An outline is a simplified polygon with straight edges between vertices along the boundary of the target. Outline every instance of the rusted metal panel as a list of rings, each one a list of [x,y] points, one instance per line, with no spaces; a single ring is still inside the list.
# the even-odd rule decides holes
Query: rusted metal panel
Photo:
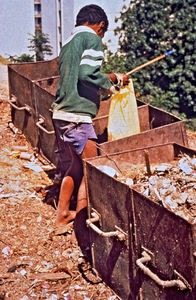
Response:
[[[13,124],[22,131],[34,148],[37,146],[38,138],[38,134],[37,129],[35,125],[35,103],[33,99],[33,83],[10,68],[9,73],[9,91],[10,97],[9,95],[10,100],[9,101],[11,105],[11,115]]]
[[[173,280],[181,277],[187,281],[187,289],[181,291],[177,288],[168,288],[167,290],[159,287],[155,282],[140,270],[140,278],[135,277],[135,281],[140,281],[139,286],[141,292],[142,290],[143,299],[195,299],[196,293],[196,273],[194,253],[194,249],[196,246],[196,240],[194,236],[196,227],[178,216],[174,215],[174,214],[133,190],[134,207],[133,210],[133,217],[135,221],[135,228],[134,235],[135,239],[134,246],[134,252],[138,258],[142,256],[143,251],[150,253],[151,259],[148,265],[149,270],[153,272],[157,276],[163,280]],[[139,295],[139,291],[137,291],[137,296]],[[136,267],[136,272],[138,271]]]
[[[49,77],[58,75],[58,58],[49,61],[26,63],[9,64],[8,67],[9,96],[9,102],[11,106],[11,111],[12,121],[16,127],[18,127],[22,131],[34,148],[36,148],[38,144],[38,132],[36,124],[37,119],[36,114],[34,94],[34,86],[35,82],[41,78]]]
[[[58,78],[54,77],[49,78],[41,80],[36,82],[34,86],[34,95],[36,110],[36,122],[35,122],[38,132],[38,141],[39,139],[38,147],[38,151],[55,165],[59,164],[58,163],[57,149],[55,133],[52,121],[52,116],[51,105],[54,100],[54,95],[51,94],[56,88],[58,82]]]
[[[129,225],[131,221],[131,211],[130,192],[128,186],[127,186],[115,181],[109,177],[105,178],[104,174],[101,173],[90,165],[88,164],[87,171],[92,176],[88,176],[89,196],[90,202],[88,206],[90,216],[92,211],[96,211],[101,216],[99,222],[95,223],[97,226],[105,232],[114,232],[118,226],[126,235],[125,240],[122,241],[115,237],[105,237],[99,236],[93,231],[91,231],[91,243],[93,266],[98,273],[108,286],[109,286],[123,299],[128,299],[127,295],[131,294],[133,281],[132,266],[132,252],[131,247],[132,241],[129,241],[133,234],[129,234]],[[108,188],[101,188],[99,187],[107,187]]]
[[[145,105],[147,106],[137,108],[141,121],[145,115],[144,119],[145,121],[143,124],[144,131],[142,131],[138,134],[117,140],[108,142],[107,139],[107,127],[104,126],[107,124],[107,117],[104,117],[104,120],[98,120],[96,125],[99,131],[104,132],[104,135],[101,136],[100,145],[99,144],[100,153],[111,153],[120,152],[125,150],[129,150],[138,148],[167,143],[176,143],[187,146],[188,144],[185,126],[185,122],[174,116],[165,111],[163,111],[150,105]],[[145,122],[147,121],[150,130],[145,130]],[[141,114],[139,113],[141,108]],[[147,111],[145,114],[145,109]],[[146,120],[148,116],[148,121]]]
[[[196,229],[195,225],[176,215],[155,202],[134,190],[134,184],[131,188],[99,170],[97,167],[101,165],[108,166],[121,171],[125,170],[133,164],[137,166],[145,163],[144,150],[148,152],[150,163],[172,162],[178,154],[188,154],[192,156],[196,155],[196,151],[177,144],[164,144],[141,149],[137,149],[101,156],[91,159],[86,160],[85,165],[85,172],[88,194],[88,210],[90,219],[95,209],[100,215],[101,222],[96,223],[97,227],[104,232],[113,230],[114,225],[118,224],[128,236],[128,242],[126,250],[129,250],[129,261],[124,261],[121,257],[121,252],[116,259],[116,264],[120,264],[119,270],[125,270],[120,274],[114,269],[108,269],[108,274],[106,264],[102,263],[101,256],[103,253],[105,262],[110,259],[111,252],[116,253],[112,243],[114,238],[110,238],[110,243],[107,242],[90,228],[91,241],[94,267],[111,288],[123,299],[156,299],[160,300],[173,299],[195,299],[196,293]],[[170,285],[174,283],[174,287],[162,287],[157,281],[157,277],[159,282]],[[144,254],[150,257],[149,262],[144,262],[145,257]],[[148,269],[146,273],[142,270],[141,265]],[[123,281],[129,280],[129,288]],[[148,273],[153,274],[151,279]]]
[[[11,64],[8,65],[8,74],[9,76],[9,71],[12,70],[24,77],[30,80],[30,81],[34,80],[38,80],[49,77],[59,75],[58,64],[58,57],[51,60],[36,62],[21,63]]]

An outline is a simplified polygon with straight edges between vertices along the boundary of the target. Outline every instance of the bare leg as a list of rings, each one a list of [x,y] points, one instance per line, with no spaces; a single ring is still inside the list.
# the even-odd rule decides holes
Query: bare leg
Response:
[[[69,209],[70,201],[74,188],[74,182],[72,178],[73,177],[67,176],[63,179],[61,186],[57,211],[56,226],[56,234],[61,234],[69,230],[71,228],[66,227],[67,224],[74,219],[75,219],[76,213],[75,211],[70,211]]]
[[[76,218],[74,224],[74,231],[79,245],[82,251],[86,258],[87,259],[91,261],[90,246],[89,232],[87,227],[86,224],[86,219],[88,218],[87,211],[87,199],[85,183],[84,177],[83,177],[79,188],[77,201],[77,205],[76,212],[77,210]],[[88,141],[82,154],[82,158],[88,158],[97,156],[96,142],[89,140]]]
[[[70,230],[70,224],[73,227],[73,221],[72,224],[68,223],[75,219],[76,213],[76,211],[73,211],[69,210],[71,198],[75,188],[77,190],[82,179],[83,173],[83,168],[81,158],[76,154],[74,152],[70,147],[69,150],[69,154],[71,158],[71,163],[69,168],[66,173],[67,173],[62,182],[60,191],[59,200],[57,211],[56,226],[56,234],[61,234],[66,232]]]
[[[84,208],[87,207],[87,200],[85,184],[84,177],[83,178],[79,188],[77,202],[77,207],[76,209],[77,213]],[[97,156],[97,153],[96,142],[91,140],[88,140],[84,149],[81,156],[82,158],[83,159]]]

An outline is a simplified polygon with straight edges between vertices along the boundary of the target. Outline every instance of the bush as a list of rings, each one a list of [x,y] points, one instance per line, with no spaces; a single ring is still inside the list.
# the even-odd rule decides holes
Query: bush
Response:
[[[120,49],[121,53],[124,57],[125,63],[122,67],[129,71],[160,55],[165,53],[169,50],[173,49],[175,53],[137,72],[132,75],[135,85],[135,91],[139,93],[143,96],[148,96],[155,105],[171,111],[177,109],[180,113],[184,113],[188,119],[196,116],[195,86],[196,70],[196,33],[195,29],[196,23],[196,9],[195,0],[189,0],[185,1],[177,0],[140,0],[136,1],[130,1],[131,5],[120,14],[121,26],[116,29],[116,33],[119,37]]]

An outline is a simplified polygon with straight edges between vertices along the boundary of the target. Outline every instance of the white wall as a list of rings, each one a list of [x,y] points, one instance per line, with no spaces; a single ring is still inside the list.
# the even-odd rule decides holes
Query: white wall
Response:
[[[20,56],[21,54],[26,53],[33,55],[34,53],[29,51],[28,47],[30,44],[29,38],[31,38],[28,33],[34,34],[34,0],[0,0],[0,55],[7,57],[7,54]],[[106,32],[103,42],[107,44],[111,51],[115,52],[118,47],[118,39],[114,35],[113,30],[118,26],[114,21],[115,17],[119,16],[123,5],[129,4],[130,0],[101,0],[97,1],[91,0],[61,0],[62,24],[62,44],[64,44],[65,40],[69,37],[75,25],[76,16],[82,7],[89,4],[96,4],[102,7],[108,16],[109,24],[108,32]],[[58,9],[57,7],[59,0],[41,0],[42,28],[43,33],[49,34],[50,44],[53,48],[53,56],[45,56],[45,59],[51,59],[59,55],[59,39],[57,26],[58,22]],[[108,42],[109,39],[112,42]]]
[[[7,57],[7,54],[12,55],[17,55],[19,56],[24,53],[28,53],[33,55],[33,52],[30,52],[27,46],[31,45],[28,39],[29,37],[28,33],[34,34],[34,0],[0,0],[0,53],[3,57]]]
[[[57,13],[58,15],[57,6],[57,0],[41,0],[41,5],[42,25],[42,32],[49,35],[49,44],[54,48],[52,49],[53,55],[51,56],[46,56],[45,54],[45,59],[51,59],[57,56],[59,51],[58,46],[57,24]]]

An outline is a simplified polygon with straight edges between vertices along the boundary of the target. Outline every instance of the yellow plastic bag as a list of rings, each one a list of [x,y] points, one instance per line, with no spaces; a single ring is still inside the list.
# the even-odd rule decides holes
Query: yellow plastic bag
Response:
[[[122,87],[118,93],[113,95],[110,106],[108,122],[108,141],[112,141],[139,133],[140,129],[138,113],[137,104],[134,91],[133,83],[130,78],[130,82],[128,86]]]

